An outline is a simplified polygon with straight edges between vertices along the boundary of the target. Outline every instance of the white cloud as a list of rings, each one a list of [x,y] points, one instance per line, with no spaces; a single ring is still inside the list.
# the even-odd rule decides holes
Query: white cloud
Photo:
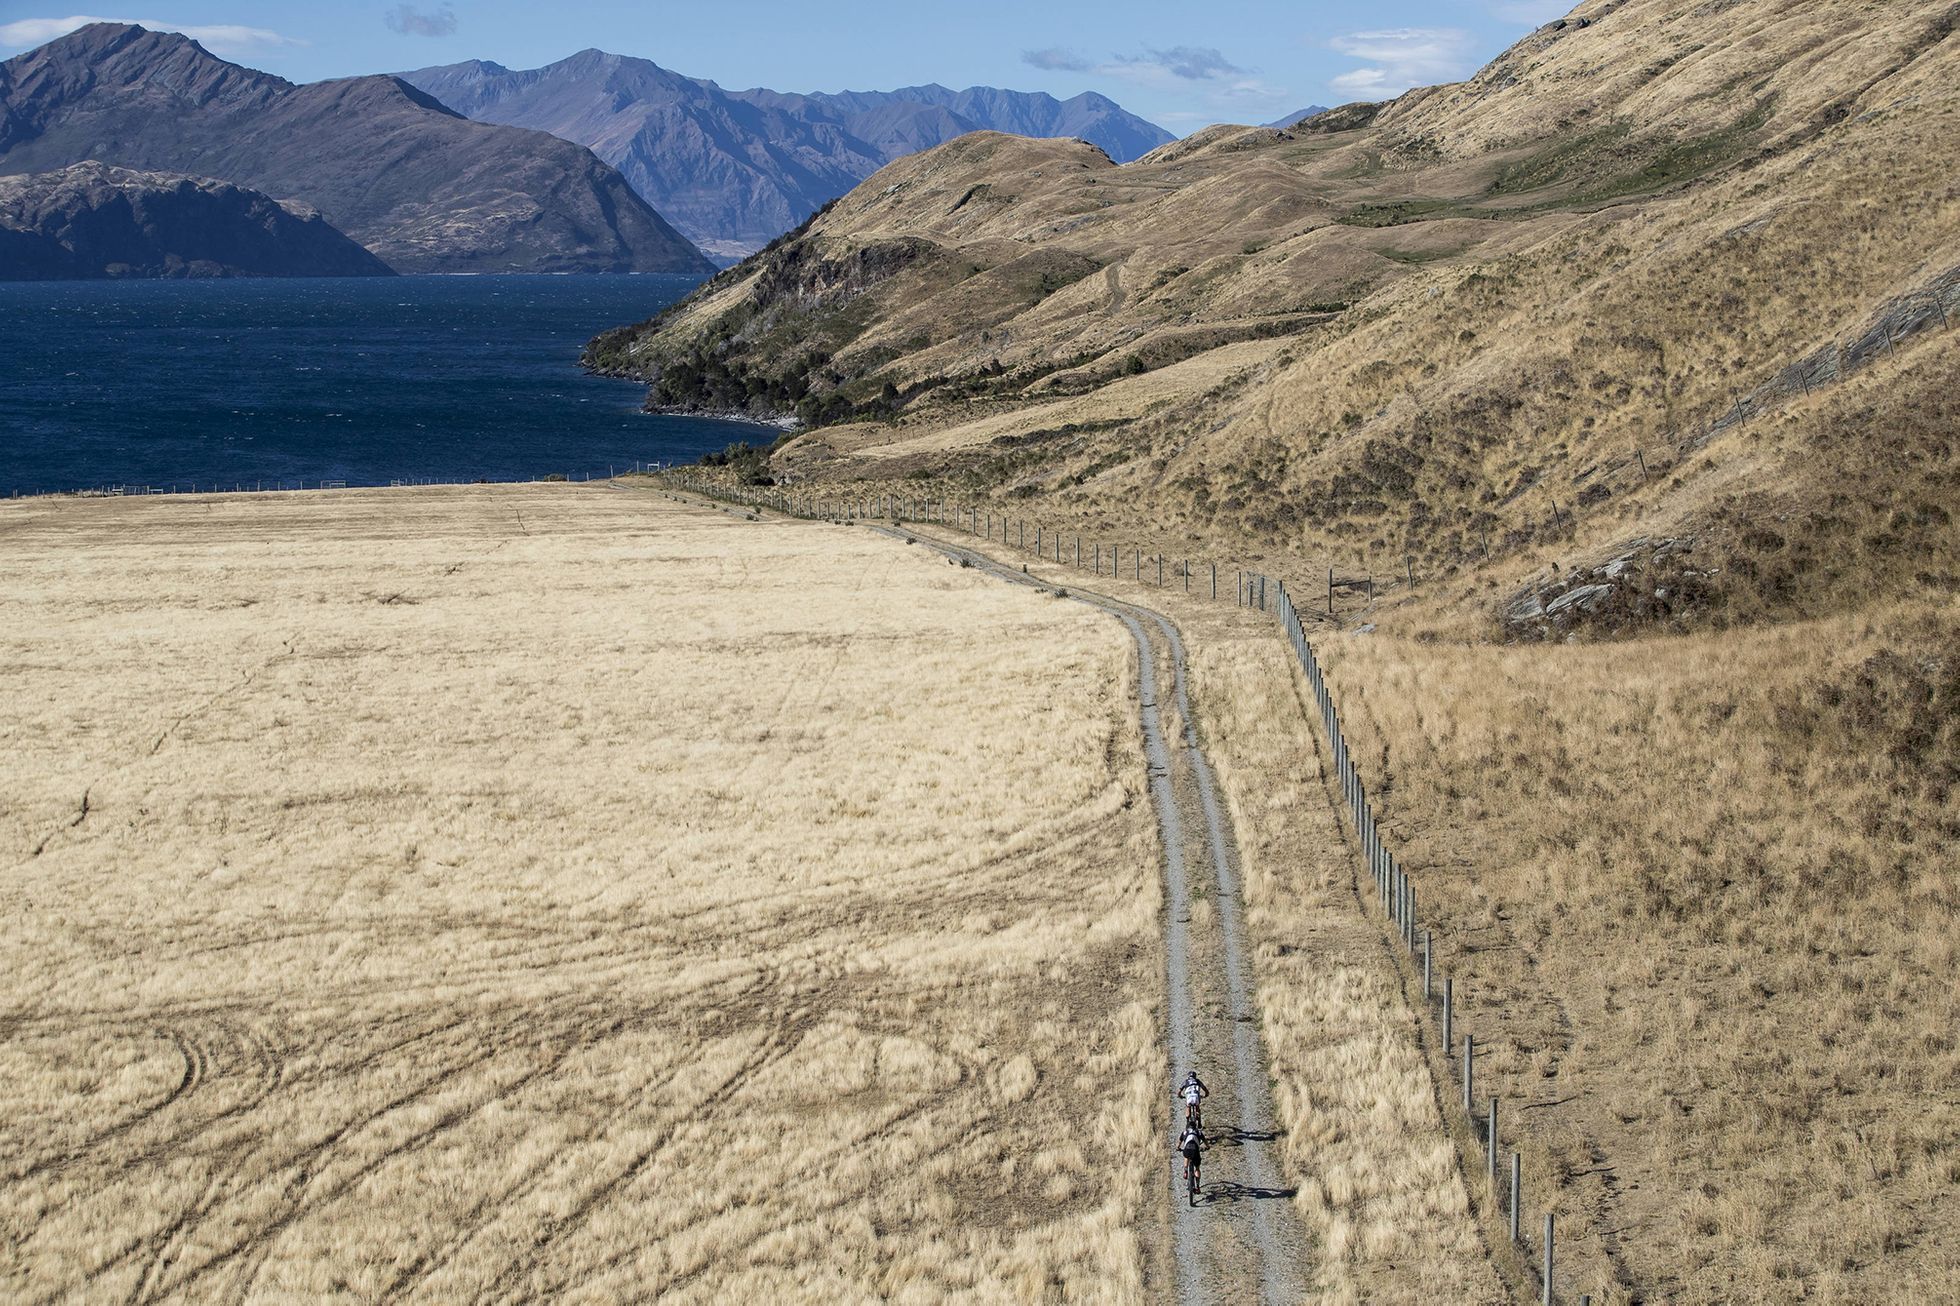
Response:
[[[1248,71],[1230,62],[1215,48],[1178,46],[1167,49],[1149,49],[1136,56],[1115,55],[1087,70],[1099,76],[1115,78],[1150,87],[1167,89],[1194,82],[1216,83],[1243,77]]]
[[[1268,114],[1276,109],[1292,107],[1295,96],[1285,88],[1275,86],[1253,77],[1244,77],[1226,86],[1214,97],[1214,102],[1233,104],[1258,110],[1262,114]]]
[[[436,38],[452,35],[457,31],[458,23],[453,10],[447,5],[425,13],[408,4],[400,4],[386,15],[384,20],[387,27],[398,34]]]
[[[1144,63],[1159,67],[1179,78],[1190,80],[1211,80],[1245,72],[1225,59],[1220,51],[1214,48],[1178,46],[1167,50],[1149,50],[1144,56],[1120,60],[1125,63]]]
[[[1090,70],[1093,66],[1092,62],[1084,56],[1063,48],[1052,47],[1044,49],[1023,51],[1022,62],[1042,70],[1082,72]]]
[[[1414,87],[1462,80],[1471,70],[1472,40],[1467,32],[1450,28],[1401,28],[1350,33],[1333,39],[1329,45],[1338,52],[1364,62],[1364,66],[1336,76],[1330,84],[1338,94],[1355,99],[1386,99]]]
[[[1156,109],[1150,116],[1163,123],[1212,123],[1222,121],[1265,121],[1277,112],[1295,107],[1297,96],[1285,88],[1272,85],[1257,76],[1257,71],[1234,64],[1217,48],[1180,45],[1165,48],[1147,47],[1135,55],[1112,54],[1097,61],[1075,51],[1058,47],[1024,50],[1021,61],[1042,70],[1083,73],[1095,78],[1117,79],[1160,94],[1173,103],[1202,104],[1205,109]]]
[[[269,30],[239,25],[188,25],[150,18],[110,18],[82,15],[58,18],[31,18],[0,24],[0,47],[10,48],[38,46],[93,23],[131,23],[156,31],[166,31],[182,34],[219,53],[245,53],[270,47],[302,45],[306,43]]]

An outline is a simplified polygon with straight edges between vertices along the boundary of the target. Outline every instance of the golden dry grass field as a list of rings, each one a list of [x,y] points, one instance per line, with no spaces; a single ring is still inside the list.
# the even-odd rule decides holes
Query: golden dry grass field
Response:
[[[1481,1043],[1478,1095],[1503,1098],[1506,1147],[1519,1147],[1532,1204],[1556,1210],[1572,1280],[1600,1302],[1950,1301],[1960,1277],[1959,943],[1960,623],[1950,605],[1878,604],[1861,613],[1767,627],[1607,644],[1475,648],[1375,635],[1325,636],[1319,650],[1386,835],[1415,876],[1442,970],[1458,977],[1459,1027]]]
[[[855,529],[744,521],[630,491],[564,486],[8,504],[0,510],[0,839],[8,904],[0,928],[0,1297],[149,1300],[668,1298],[674,1301],[1144,1295],[1161,1170],[1157,855],[1136,735],[1130,643],[1117,622]]]

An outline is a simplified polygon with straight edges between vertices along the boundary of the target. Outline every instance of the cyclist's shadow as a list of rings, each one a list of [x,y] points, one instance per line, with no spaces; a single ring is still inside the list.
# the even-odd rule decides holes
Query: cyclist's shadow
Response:
[[[1201,1204],[1293,1198],[1299,1189],[1292,1187],[1284,1188],[1264,1187],[1228,1181],[1215,1181],[1205,1185]],[[1249,1130],[1233,1127],[1224,1127],[1207,1133],[1207,1145],[1214,1147],[1242,1147],[1248,1143],[1276,1142],[1285,1132],[1279,1129]]]
[[[1293,1198],[1297,1193],[1297,1188],[1275,1188],[1252,1186],[1229,1181],[1206,1183],[1201,1198],[1201,1204],[1207,1205],[1217,1202],[1235,1202],[1247,1200],[1259,1200]]]

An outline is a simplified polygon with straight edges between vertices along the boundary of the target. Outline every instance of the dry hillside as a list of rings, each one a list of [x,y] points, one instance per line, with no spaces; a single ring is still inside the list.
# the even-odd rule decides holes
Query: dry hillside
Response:
[[[1941,334],[1960,314],[1960,195],[1953,180],[1960,60],[1951,2],[1867,3],[1595,3],[1527,39],[1468,83],[1329,113],[1294,130],[1215,128],[1119,168],[1081,144],[977,135],[892,165],[773,249],[722,275],[655,322],[595,339],[593,364],[649,378],[653,402],[798,412],[814,427],[778,453],[777,476],[927,477],[971,495],[1025,496],[1078,520],[1135,519],[1215,547],[1310,563],[1327,554],[1387,571],[1412,554],[1427,575],[1465,567],[1515,585],[1549,546],[1589,561],[1687,532],[1744,564],[1697,590],[1701,607],[1826,606],[1873,582],[1907,593],[1953,583],[1945,509],[1954,472],[1941,421],[1952,401]],[[1895,433],[1884,449],[1849,434],[1878,424]],[[1842,380],[1879,375],[1876,393],[1849,393]],[[1770,533],[1747,528],[1767,513],[1785,524]]]
[[[1573,1283],[1599,1300],[1889,1300],[1939,1294],[1960,1262],[1950,965],[1960,880],[1953,856],[1960,647],[1951,612],[1960,583],[1960,40],[1952,1],[1628,0],[1583,4],[1462,84],[1334,111],[1287,131],[1220,127],[1119,168],[1083,146],[977,135],[891,166],[797,232],[658,319],[593,341],[593,363],[648,379],[653,403],[799,411],[806,427],[734,475],[934,494],[1136,547],[1256,566],[1306,589],[1330,567],[1377,578],[1317,634],[1389,837],[1414,873],[1525,1158],[1527,1190],[1562,1217]],[[1253,731],[1234,695],[1275,695],[1194,608],[1184,614],[1227,756]],[[1264,945],[1290,958],[1323,928],[1274,913]],[[1305,980],[1279,963],[1260,975],[1269,1022]],[[1280,857],[1264,873],[1324,888],[1323,865]],[[1292,802],[1279,782],[1249,810]]]

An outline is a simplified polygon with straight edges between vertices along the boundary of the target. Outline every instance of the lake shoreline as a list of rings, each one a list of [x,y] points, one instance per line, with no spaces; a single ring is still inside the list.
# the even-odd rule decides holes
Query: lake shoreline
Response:
[[[689,418],[761,427],[788,434],[801,429],[801,423],[793,415],[781,414],[766,418],[754,416],[741,410],[702,408],[683,405],[650,405],[642,410],[651,415]]]

